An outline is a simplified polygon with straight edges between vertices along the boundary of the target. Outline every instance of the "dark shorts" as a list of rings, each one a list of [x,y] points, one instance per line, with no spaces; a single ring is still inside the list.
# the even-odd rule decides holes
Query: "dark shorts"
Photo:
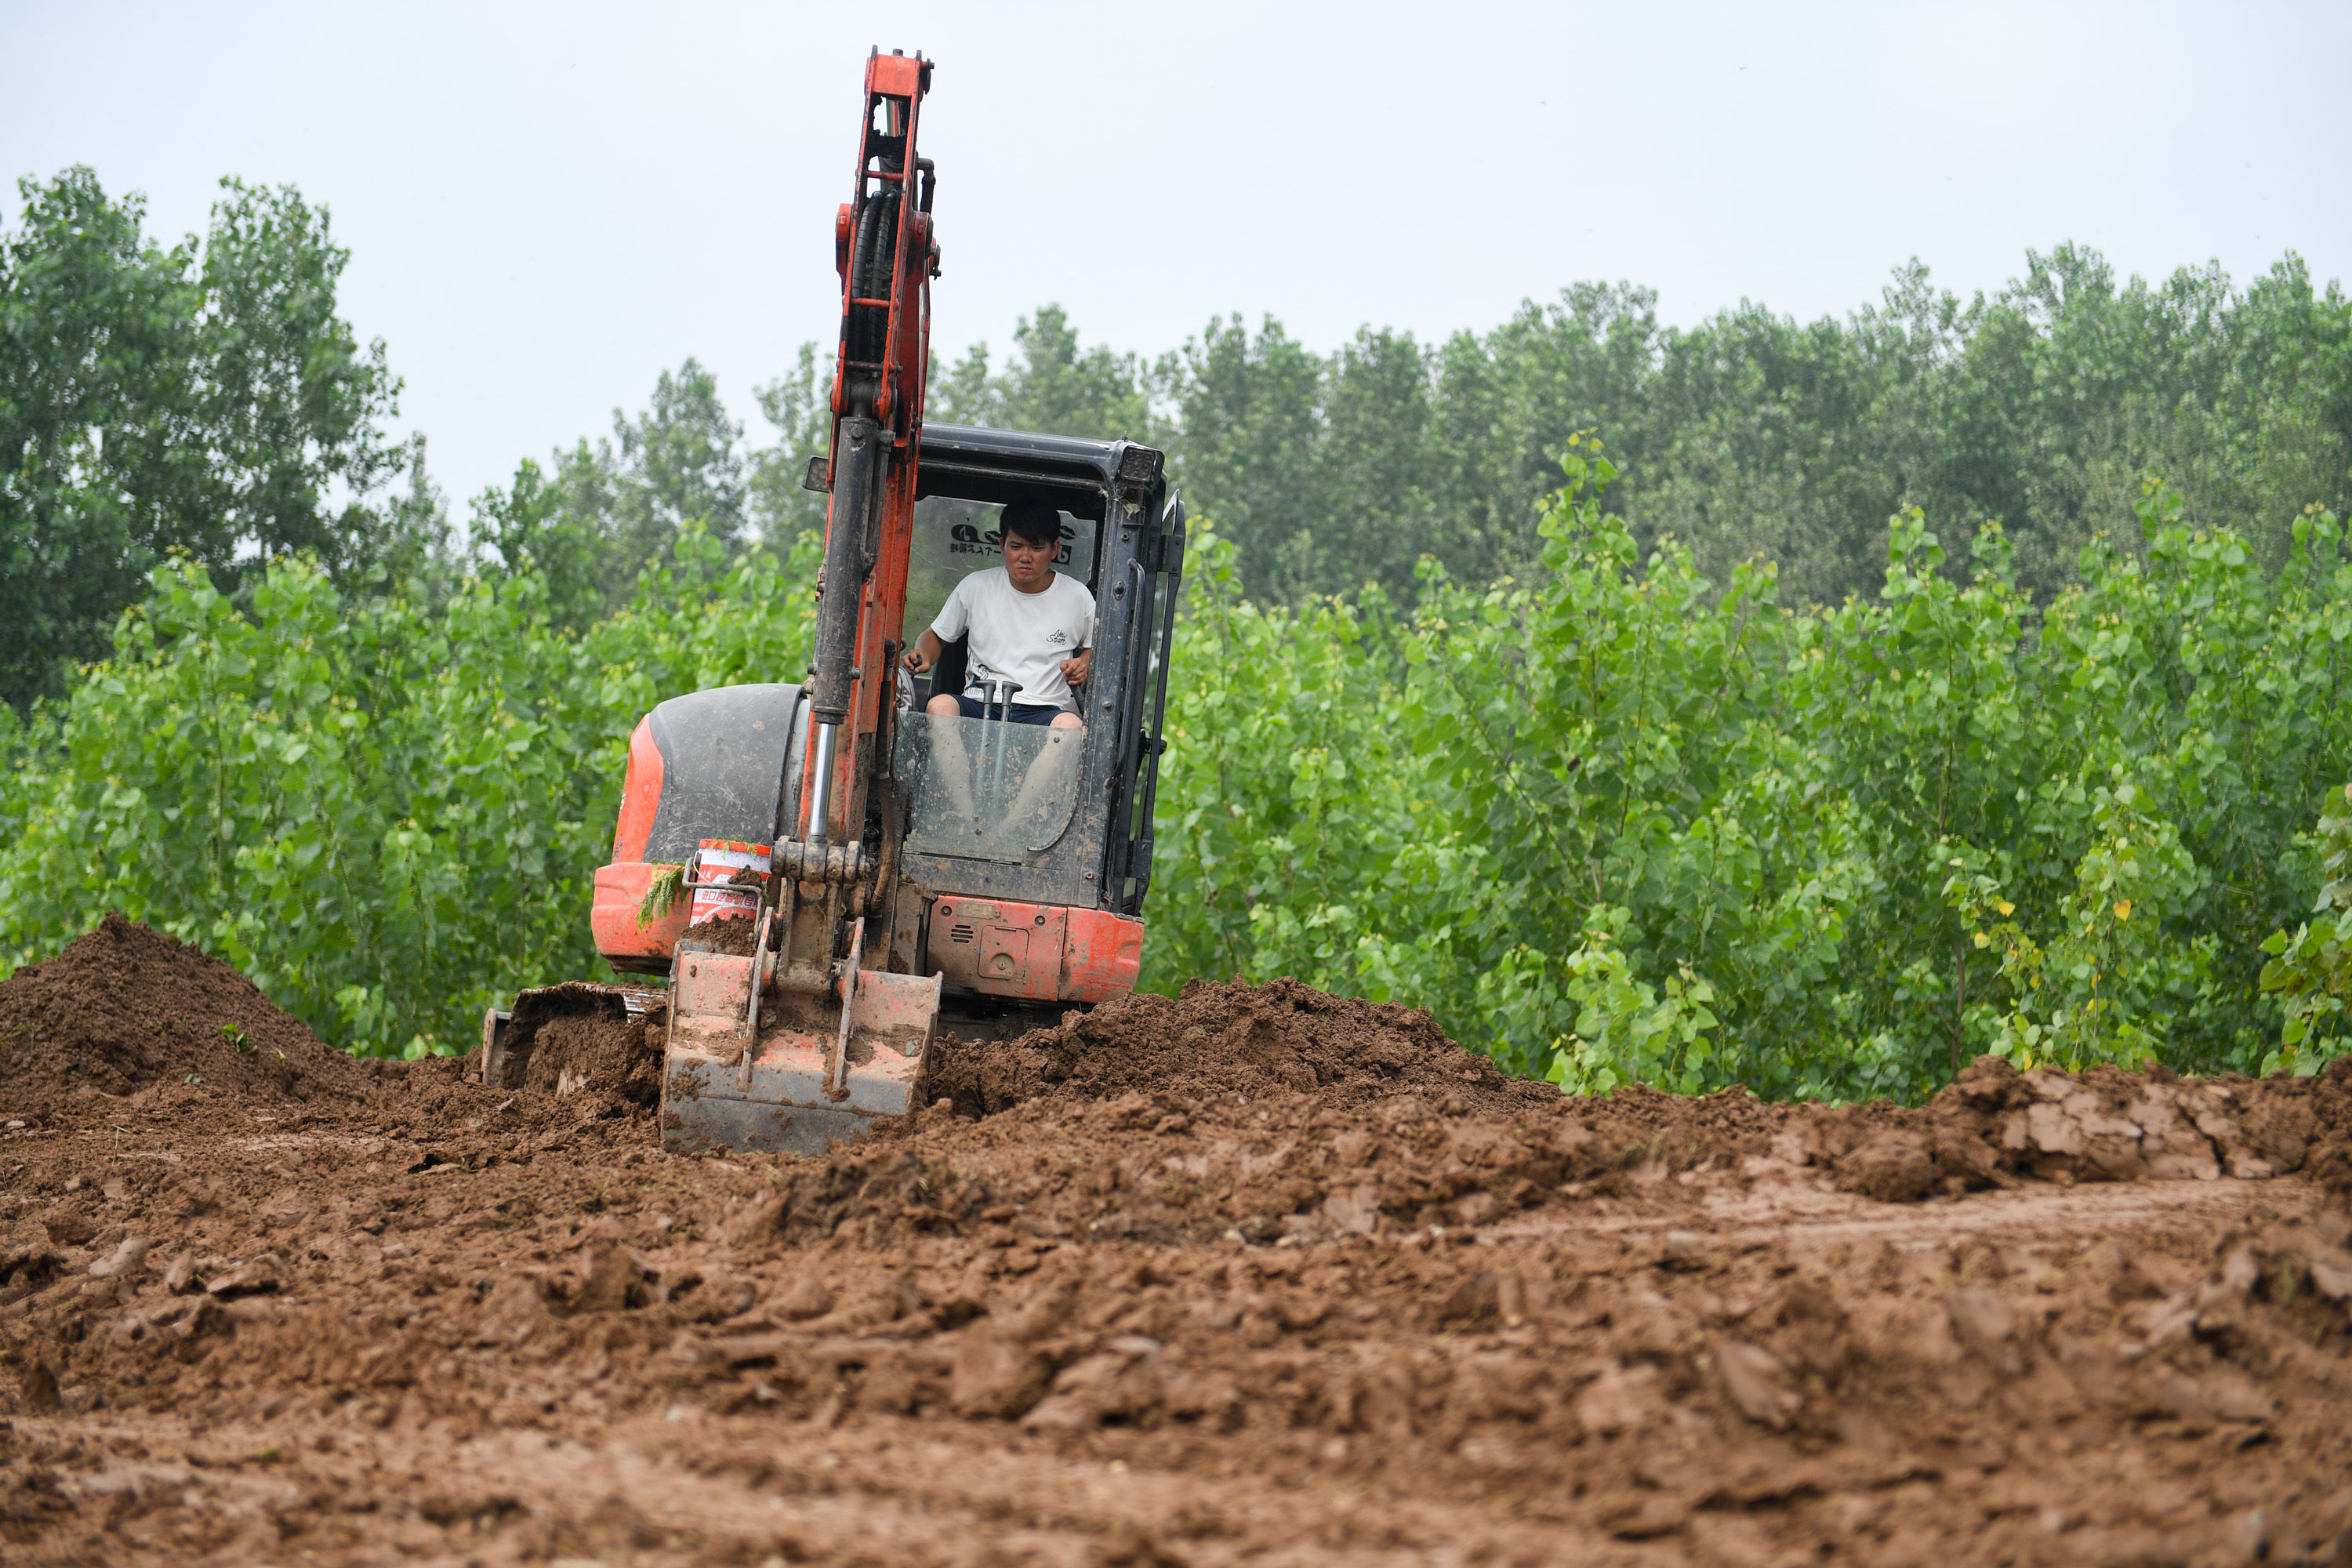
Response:
[[[991,719],[1008,717],[1012,722],[1032,725],[1048,726],[1064,710],[1052,705],[1037,705],[1014,702],[1008,705],[986,706],[981,700],[964,694],[958,699],[963,718],[978,720],[985,716]]]

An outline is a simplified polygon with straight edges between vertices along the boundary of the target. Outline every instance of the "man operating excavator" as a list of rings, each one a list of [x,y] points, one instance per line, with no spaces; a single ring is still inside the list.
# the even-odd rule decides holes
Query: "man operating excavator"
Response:
[[[928,713],[945,716],[1004,718],[1017,723],[1081,730],[1072,687],[1085,683],[1090,661],[1096,608],[1092,595],[1079,581],[1055,572],[1052,563],[1062,543],[1059,511],[1042,500],[1014,500],[1004,507],[1000,523],[1003,566],[969,574],[960,581],[933,622],[904,657],[907,669],[919,676],[935,666],[946,643],[969,637],[965,691],[936,693],[926,704]]]
[[[803,680],[763,679],[667,696],[632,731],[610,861],[596,869],[590,922],[601,955],[624,973],[668,976],[667,987],[569,984],[532,988],[484,1015],[483,1081],[520,1084],[545,1028],[575,1019],[663,1017],[662,1140],[668,1152],[774,1150],[809,1156],[929,1103],[931,1042],[942,1016],[996,1028],[1014,1011],[1041,1022],[1134,992],[1140,966],[1166,693],[1186,528],[1160,450],[1136,443],[926,421],[932,284],[939,275],[934,162],[918,150],[932,61],[877,49],[866,60],[853,184],[832,226],[841,316],[828,400],[832,429],[801,482],[828,497],[823,569]],[[705,890],[737,887],[734,858],[768,858],[747,944],[686,940]],[[1003,566],[962,578],[989,509],[998,510]],[[914,600],[946,606],[927,631]]]

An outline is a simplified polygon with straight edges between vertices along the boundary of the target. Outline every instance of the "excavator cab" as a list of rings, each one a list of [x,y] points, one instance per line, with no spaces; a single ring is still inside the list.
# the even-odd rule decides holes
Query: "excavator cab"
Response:
[[[1150,878],[1151,799],[1161,750],[1167,668],[1183,543],[1182,506],[1167,497],[1161,454],[1139,445],[935,425],[925,429],[905,632],[917,637],[962,575],[997,563],[995,516],[1012,500],[1045,500],[1060,512],[1063,544],[1054,566],[1088,587],[1097,605],[1090,679],[1075,691],[1083,730],[1054,729],[923,712],[919,702],[898,710],[892,772],[908,809],[893,945],[919,973],[938,970],[953,995],[1087,1004],[1132,988],[1139,958],[1141,906]],[[914,890],[952,895],[948,917]]]

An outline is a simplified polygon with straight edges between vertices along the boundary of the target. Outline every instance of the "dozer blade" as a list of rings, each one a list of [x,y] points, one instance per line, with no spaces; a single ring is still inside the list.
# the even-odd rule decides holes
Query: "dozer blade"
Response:
[[[631,1027],[659,1013],[667,1000],[665,993],[653,987],[574,981],[519,992],[511,1010],[486,1010],[479,1063],[481,1081],[493,1088],[522,1089],[529,1080],[531,1059],[544,1039],[572,1044],[580,1028]],[[557,1094],[570,1093],[583,1082],[565,1075],[555,1085]]]
[[[920,978],[855,968],[845,1029],[838,997],[766,993],[756,1014],[751,1006],[756,959],[751,956],[681,951],[674,970],[660,1119],[665,1150],[678,1154],[719,1148],[822,1155],[829,1141],[859,1136],[881,1116],[904,1116],[916,1108],[940,996],[940,976]],[[756,1021],[756,1045],[747,1031]]]

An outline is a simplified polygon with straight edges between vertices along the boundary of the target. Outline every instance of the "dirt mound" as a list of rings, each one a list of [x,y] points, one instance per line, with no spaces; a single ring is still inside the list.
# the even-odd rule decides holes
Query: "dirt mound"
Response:
[[[560,988],[497,1084],[468,1082],[461,1061],[355,1065],[361,1092],[293,1110],[223,1093],[198,1117],[159,1097],[207,1091],[159,1078],[145,1116],[88,1094],[0,1141],[0,1554],[32,1562],[382,1561],[883,1562],[928,1566],[1598,1561],[2154,1563],[2352,1561],[2352,1063],[2309,1080],[2189,1082],[2160,1073],[2021,1074],[1982,1061],[1928,1106],[1826,1108],[1631,1089],[1594,1101],[1504,1079],[1415,1014],[1279,984],[1134,998],[992,1047],[941,1039],[931,1108],[820,1158],[666,1156],[655,1131],[659,994]],[[134,985],[91,1015],[155,1035]]]
[[[330,1048],[230,966],[175,939],[112,912],[52,958],[20,969],[0,984],[0,1106],[20,1115],[54,1112],[91,1093],[122,1097],[156,1089],[201,1085],[257,1104],[352,1097],[363,1091],[366,1071],[344,1053]]]
[[[1280,978],[1260,986],[1190,982],[1177,999],[1144,993],[1112,1001],[1088,1013],[1068,1013],[1060,1027],[1032,1032],[1013,1041],[969,1043],[947,1036],[934,1048],[931,1088],[967,1116],[989,1115],[1046,1096],[1067,1101],[1102,1100],[1140,1091],[1171,1099],[1187,1110],[1260,1102],[1275,1097],[1309,1093],[1328,1109],[1354,1108],[1398,1094],[1426,1095],[1458,1110],[1496,1115],[1556,1112],[1562,1099],[1551,1086],[1511,1079],[1447,1039],[1426,1011],[1337,997]]]
[[[1793,1124],[1792,1143],[1808,1162],[1832,1169],[1842,1186],[1884,1201],[1914,1201],[1934,1194],[2017,1184],[2017,1181],[2261,1180],[2310,1167],[2338,1192],[2352,1184],[2352,1058],[2336,1062],[2316,1079],[2185,1080],[2161,1069],[2137,1073],[2101,1066],[2077,1075],[2042,1068],[2021,1074],[2000,1058],[1980,1058],[1922,1109],[1885,1106],[1775,1108]]]

